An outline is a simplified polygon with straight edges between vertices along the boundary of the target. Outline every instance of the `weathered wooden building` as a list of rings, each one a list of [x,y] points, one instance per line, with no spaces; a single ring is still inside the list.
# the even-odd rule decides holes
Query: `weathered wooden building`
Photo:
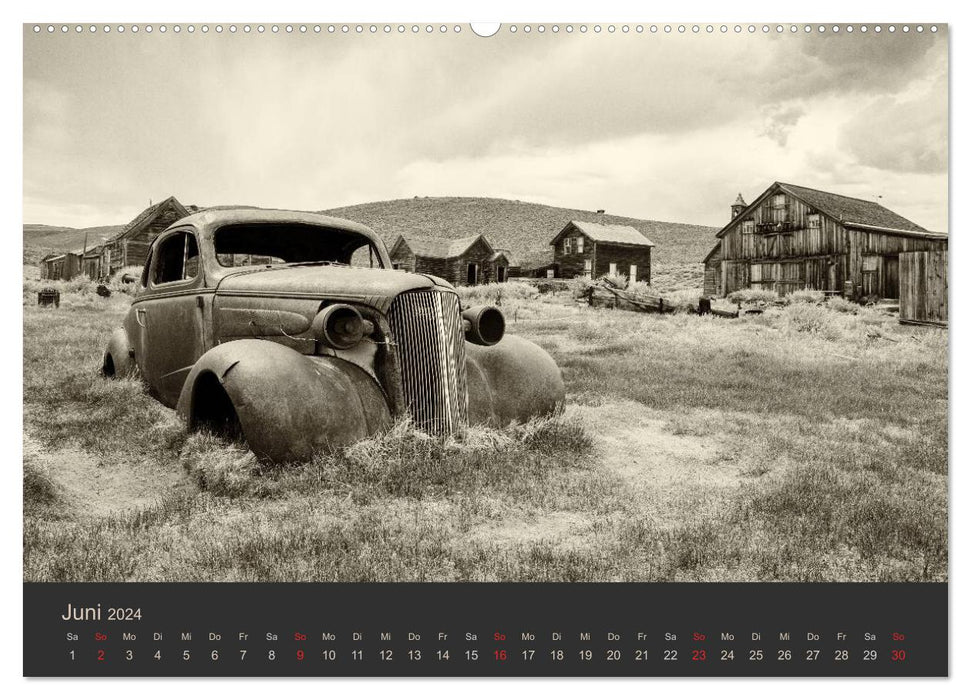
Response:
[[[189,215],[190,211],[179,202],[173,195],[146,208],[120,231],[104,243],[101,258],[102,268],[98,276],[107,276],[126,266],[143,266],[146,260],[149,247],[156,237],[160,233],[177,220]]]
[[[623,274],[630,280],[651,284],[651,254],[654,244],[634,227],[623,225],[571,221],[550,241],[553,251],[553,261],[548,269],[554,270],[553,276],[567,278],[583,277],[596,278],[610,274]]]
[[[706,296],[724,296],[739,289],[754,288],[773,290],[782,295],[805,288],[863,297],[900,298],[900,255],[911,251],[947,251],[948,234],[931,232],[875,202],[779,182],[775,182],[749,205],[740,196],[732,206],[732,220],[716,234],[718,240],[705,259],[704,292]]]
[[[69,280],[81,273],[81,255],[71,252],[65,253],[52,253],[44,257],[40,262],[40,275],[41,279],[50,280]]]
[[[511,260],[508,251],[494,249],[482,234],[458,239],[435,238],[399,235],[391,247],[390,256],[395,268],[438,276],[457,286],[482,284],[506,280],[510,275]]]
[[[900,254],[900,291],[899,320],[903,323],[926,324],[944,326],[948,325],[948,252],[944,251],[919,251]]]

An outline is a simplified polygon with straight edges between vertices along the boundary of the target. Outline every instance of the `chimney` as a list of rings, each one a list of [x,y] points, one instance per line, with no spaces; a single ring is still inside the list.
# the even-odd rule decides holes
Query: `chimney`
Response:
[[[598,209],[597,212],[600,218],[600,224],[603,225],[605,224],[605,210],[603,209]]]
[[[735,202],[731,206],[731,219],[733,220],[748,206],[745,202],[740,192]]]

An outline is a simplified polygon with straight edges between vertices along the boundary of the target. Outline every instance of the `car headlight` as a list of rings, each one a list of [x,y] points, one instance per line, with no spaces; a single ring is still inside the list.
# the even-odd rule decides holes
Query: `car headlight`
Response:
[[[475,344],[487,346],[495,345],[504,337],[505,323],[503,314],[499,309],[493,306],[476,306],[464,310],[462,314],[466,340]]]
[[[312,325],[312,330],[316,338],[322,343],[334,349],[341,350],[347,350],[359,344],[365,336],[370,335],[374,330],[373,324],[363,318],[358,310],[348,304],[335,304],[327,307],[319,312],[314,319]]]

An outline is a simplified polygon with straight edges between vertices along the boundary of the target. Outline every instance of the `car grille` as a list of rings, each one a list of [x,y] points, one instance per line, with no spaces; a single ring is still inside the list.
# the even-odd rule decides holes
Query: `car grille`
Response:
[[[394,300],[389,313],[389,322],[396,346],[401,372],[404,398],[413,421],[423,430],[437,434],[447,434],[467,423],[468,403],[466,376],[465,342],[458,297],[453,291],[428,291],[403,292]]]

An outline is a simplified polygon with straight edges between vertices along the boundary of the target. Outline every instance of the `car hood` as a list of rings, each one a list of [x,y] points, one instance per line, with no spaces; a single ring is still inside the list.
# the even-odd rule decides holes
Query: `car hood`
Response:
[[[248,269],[230,273],[219,282],[216,289],[217,295],[280,297],[321,299],[326,298],[358,300],[384,310],[393,298],[402,292],[436,287],[436,281],[431,277],[397,270],[375,269],[325,265],[317,266]]]

